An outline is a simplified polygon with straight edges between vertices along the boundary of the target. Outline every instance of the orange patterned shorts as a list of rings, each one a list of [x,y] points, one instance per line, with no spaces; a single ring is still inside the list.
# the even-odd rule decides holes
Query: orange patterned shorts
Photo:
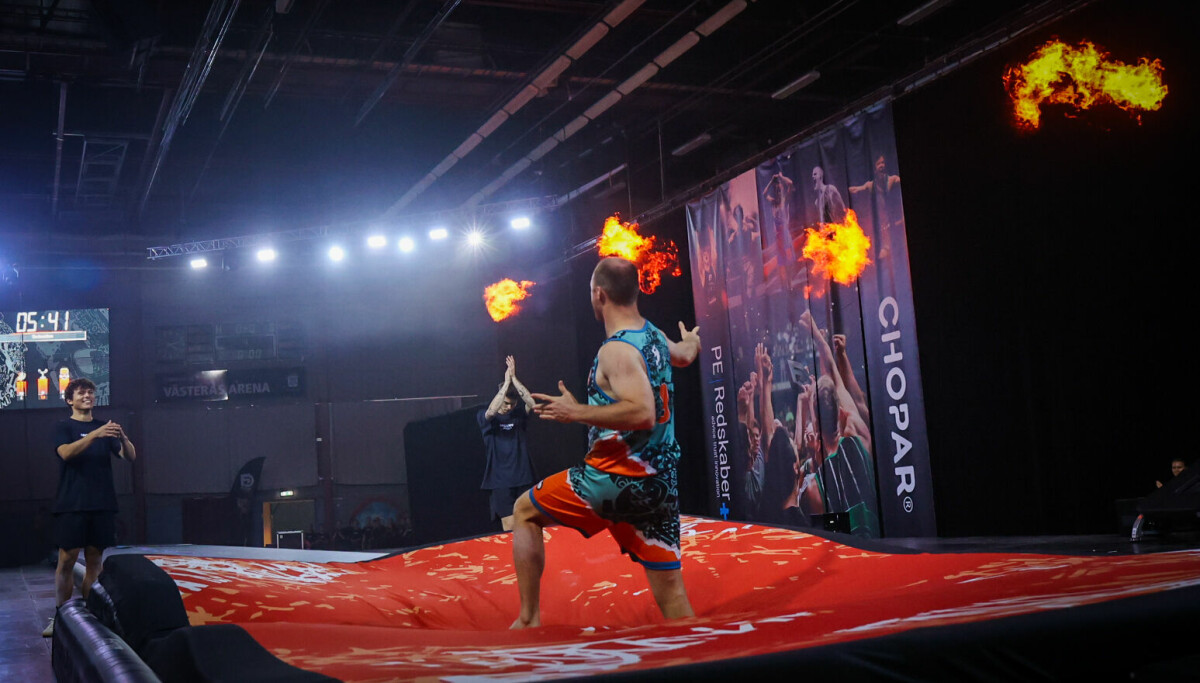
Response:
[[[671,476],[631,477],[607,473],[585,464],[580,464],[545,478],[530,490],[530,497],[535,507],[552,522],[574,528],[587,538],[607,528],[624,553],[648,569],[669,570],[680,568],[679,524],[677,491]]]

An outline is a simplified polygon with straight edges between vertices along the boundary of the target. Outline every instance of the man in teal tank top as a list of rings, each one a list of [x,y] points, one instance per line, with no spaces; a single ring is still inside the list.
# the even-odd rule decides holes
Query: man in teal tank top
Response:
[[[684,367],[694,362],[700,350],[699,327],[689,330],[679,322],[681,341],[674,342],[642,317],[638,309],[638,272],[635,264],[620,258],[605,258],[596,266],[591,281],[591,299],[596,318],[605,324],[606,336],[589,373],[586,404],[579,403],[560,380],[560,395],[531,394],[539,402],[534,412],[543,419],[589,424],[589,450],[583,462],[543,480],[519,498],[514,508],[513,551],[521,601],[520,613],[512,628],[540,626],[540,583],[544,562],[543,527],[555,524],[567,525],[588,537],[607,529],[625,553],[644,566],[652,594],[666,619],[694,616],[681,576],[677,472],[680,449],[674,434],[674,389],[671,366]]]

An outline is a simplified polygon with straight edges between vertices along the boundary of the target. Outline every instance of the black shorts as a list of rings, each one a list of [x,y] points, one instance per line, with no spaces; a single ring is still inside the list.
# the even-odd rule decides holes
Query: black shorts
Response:
[[[514,505],[517,499],[531,487],[531,483],[519,486],[490,489],[490,503],[493,519],[501,519],[512,515]]]
[[[55,540],[59,548],[69,550],[90,547],[102,549],[115,545],[115,511],[85,511],[56,513],[56,531]]]

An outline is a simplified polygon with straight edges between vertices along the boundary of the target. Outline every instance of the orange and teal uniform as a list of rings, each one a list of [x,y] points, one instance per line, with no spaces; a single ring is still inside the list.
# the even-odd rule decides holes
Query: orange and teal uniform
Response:
[[[678,489],[677,466],[681,451],[674,433],[674,390],[669,348],[664,334],[647,321],[641,329],[619,331],[603,343],[627,343],[637,348],[642,356],[655,399],[655,425],[649,430],[620,431],[592,426],[589,432],[589,450],[583,462],[539,482],[530,492],[533,503],[543,514],[555,522],[574,528],[587,537],[607,528],[625,553],[648,568],[664,570],[680,568]],[[588,405],[608,405],[617,402],[599,387],[596,378],[599,359],[598,353],[588,377],[587,395]]]

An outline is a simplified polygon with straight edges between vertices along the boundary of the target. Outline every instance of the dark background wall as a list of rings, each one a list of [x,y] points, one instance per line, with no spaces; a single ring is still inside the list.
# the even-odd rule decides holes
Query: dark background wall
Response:
[[[896,101],[894,111],[909,240],[940,535],[1116,532],[1115,499],[1148,494],[1173,455],[1192,453],[1184,398],[1191,377],[1187,328],[1192,216],[1189,212],[1195,61],[1186,11],[1162,3],[1142,12],[1132,3],[1103,3],[1000,50]],[[23,270],[18,287],[0,292],[0,308],[110,307],[114,404],[97,412],[126,422],[144,458],[120,478],[122,540],[171,543],[181,540],[180,501],[190,495],[218,495],[242,463],[228,456],[171,467],[172,458],[202,459],[250,443],[243,454],[269,449],[263,491],[287,485],[334,508],[329,515],[340,524],[362,503],[381,496],[407,506],[402,443],[397,443],[396,420],[421,419],[420,410],[388,412],[407,398],[456,397],[462,407],[487,403],[502,377],[504,355],[515,354],[520,377],[534,390],[552,390],[560,378],[577,394],[603,331],[588,308],[587,283],[596,256],[562,257],[567,248],[597,235],[611,204],[580,202],[542,217],[529,242],[497,232],[496,249],[472,259],[423,252],[414,263],[350,261],[340,270],[292,260],[265,271],[245,263],[201,273],[104,258],[103,245],[71,247],[75,255],[52,267]],[[301,415],[299,438],[284,421],[221,417],[228,426],[205,442],[170,448],[175,432],[146,434],[146,424],[202,423],[213,410],[254,411],[254,406],[156,405],[153,375],[173,368],[155,361],[156,329],[166,325],[299,320],[306,334],[307,397],[262,408]],[[1070,42],[1093,39],[1127,62],[1144,55],[1163,58],[1171,92],[1162,111],[1145,114],[1140,127],[1123,112],[1106,108],[1072,119],[1051,110],[1036,134],[1013,129],[999,74],[1055,34]],[[24,561],[44,550],[57,466],[47,444],[49,427],[67,410],[0,414],[0,512],[15,536],[3,560]],[[706,513],[695,368],[677,375],[684,511]],[[536,470],[543,475],[576,461],[585,445],[583,427],[533,423],[530,442]],[[674,337],[677,320],[693,323],[688,264],[643,303],[644,313]],[[536,280],[535,295],[521,316],[497,325],[482,310],[482,287],[502,277]],[[651,145],[628,141],[635,188],[618,208],[629,216],[660,202]],[[642,230],[685,244],[684,214],[673,210]],[[363,482],[366,463],[383,463],[391,452],[396,458],[376,486]],[[323,481],[321,458],[331,458],[354,484]],[[375,433],[386,446],[358,456],[347,443],[366,444]],[[201,485],[188,473],[207,466],[219,469]],[[344,424],[354,424],[355,440],[336,436]]]
[[[1185,396],[1194,377],[1188,319],[1193,280],[1194,209],[1189,157],[1195,147],[1196,67],[1191,10],[1172,3],[1100,3],[1059,24],[1034,33],[896,103],[895,114],[940,533],[947,535],[1115,531],[1114,499],[1148,495],[1176,456],[1195,460],[1194,440],[1181,428],[1190,423]],[[1089,39],[1129,64],[1141,57],[1162,58],[1169,92],[1161,111],[1145,113],[1140,127],[1128,114],[1108,105],[1069,119],[1062,108],[1049,108],[1037,133],[1017,132],[1000,78],[1006,64],[1016,63],[1055,35],[1071,45]]]

